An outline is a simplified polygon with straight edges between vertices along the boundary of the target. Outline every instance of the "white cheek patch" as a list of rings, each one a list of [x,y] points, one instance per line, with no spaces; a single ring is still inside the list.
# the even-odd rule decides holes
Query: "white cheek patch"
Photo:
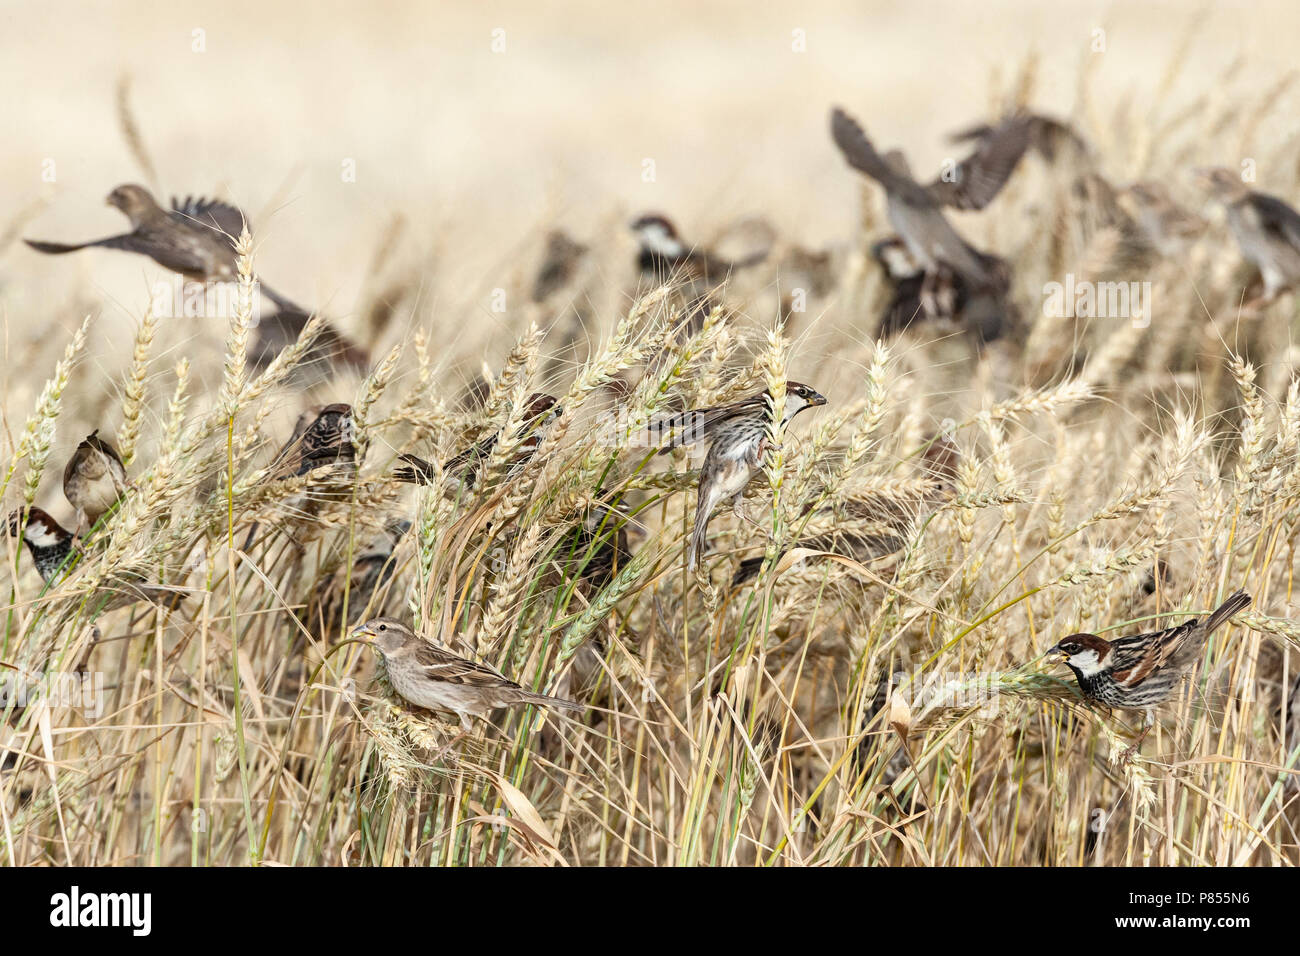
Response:
[[[648,249],[659,254],[671,257],[681,256],[684,252],[684,248],[679,241],[671,237],[661,225],[644,226],[640,231],[640,242]]]
[[[24,540],[33,546],[40,548],[50,547],[60,543],[60,537],[42,526],[30,523],[24,531]]]
[[[1095,650],[1087,649],[1071,657],[1069,663],[1086,676],[1092,676],[1103,670]]]

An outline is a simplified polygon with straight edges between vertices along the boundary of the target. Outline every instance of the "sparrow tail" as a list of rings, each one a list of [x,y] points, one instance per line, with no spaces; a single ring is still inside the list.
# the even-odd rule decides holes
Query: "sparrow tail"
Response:
[[[1207,617],[1203,625],[1206,636],[1211,634],[1235,615],[1252,603],[1252,597],[1244,591],[1239,590],[1231,596],[1213,612]]]
[[[574,711],[579,711],[585,709],[585,705],[568,699],[520,690],[518,696],[521,702],[536,704],[542,706]]]

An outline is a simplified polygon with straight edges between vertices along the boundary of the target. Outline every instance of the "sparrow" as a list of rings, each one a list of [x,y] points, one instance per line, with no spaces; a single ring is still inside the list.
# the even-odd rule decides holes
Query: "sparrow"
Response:
[[[639,245],[637,268],[643,276],[661,284],[676,280],[711,289],[724,282],[734,270],[748,267],[762,262],[769,252],[765,249],[737,260],[726,259],[715,255],[708,250],[687,246],[679,236],[673,223],[665,216],[655,213],[646,213],[629,223]]]
[[[629,226],[637,238],[639,249],[636,264],[641,277],[657,286],[674,283],[680,286],[680,298],[688,318],[685,329],[691,333],[698,331],[714,304],[715,293],[734,271],[755,265],[766,259],[770,249],[764,249],[735,260],[724,258],[704,249],[688,246],[679,236],[673,222],[658,213],[646,213],[632,221]]]
[[[56,586],[66,577],[80,552],[76,545],[74,535],[42,509],[33,507],[28,511],[25,523],[21,508],[11,513],[6,524],[7,533],[12,536],[21,537],[28,549],[40,578],[49,586]],[[148,583],[135,573],[113,575],[103,583],[102,590],[113,595],[99,610],[112,610],[143,600],[152,602],[162,607],[175,608],[189,595],[184,590]]]
[[[601,590],[611,581],[631,557],[627,527],[628,517],[620,511],[621,496],[616,493],[586,507],[581,513],[579,522],[562,539],[552,556],[567,577],[574,577],[592,592]]]
[[[1131,184],[1119,193],[1121,198],[1127,200],[1135,214],[1134,221],[1150,246],[1162,257],[1173,257],[1185,252],[1189,244],[1203,233],[1207,225],[1205,220],[1177,204],[1166,185],[1157,181],[1143,181]]]
[[[889,338],[906,330],[913,322],[929,320],[952,322],[964,328],[979,345],[999,339],[1018,322],[1019,312],[1002,290],[994,289],[977,289],[946,265],[941,265],[929,274],[916,263],[902,238],[890,237],[873,244],[871,251],[873,257],[881,266],[892,288],[891,296],[880,317],[877,337]],[[1001,287],[1010,287],[1010,265],[998,257],[971,249]]]
[[[589,250],[587,246],[574,240],[561,230],[551,230],[546,237],[546,247],[541,264],[535,278],[530,299],[535,303],[543,303],[559,290],[567,286],[573,279],[583,258]]]
[[[989,263],[954,230],[942,213],[944,206],[964,210],[982,210],[1001,190],[1030,144],[1030,122],[1022,116],[1005,120],[984,138],[979,149],[956,167],[950,176],[942,176],[924,187],[913,179],[904,158],[897,150],[881,156],[856,121],[838,107],[832,111],[831,130],[833,138],[849,165],[876,180],[886,192],[888,217],[914,259],[927,276],[933,276],[942,265],[954,271],[970,288],[1005,291],[1008,278],[989,268]]]
[[[761,465],[768,448],[768,423],[771,413],[771,396],[767,390],[757,395],[729,405],[688,411],[653,423],[648,427],[656,437],[667,437],[669,443],[657,453],[664,454],[673,448],[709,441],[710,445],[701,468],[696,514],[688,551],[688,570],[694,571],[704,553],[708,523],[715,506],[729,499],[738,517],[745,518],[742,508],[744,489]],[[782,423],[787,423],[803,410],[826,404],[826,399],[815,390],[801,383],[788,381]]]
[[[1251,603],[1251,597],[1243,591],[1237,591],[1204,619],[1193,618],[1175,627],[1111,640],[1087,633],[1071,634],[1048,650],[1045,655],[1056,655],[1071,668],[1084,697],[1111,708],[1147,711],[1147,727],[1134,745],[1139,745],[1154,721],[1153,708],[1170,698],[1196,665],[1206,641],[1212,633]]]
[[[553,396],[543,393],[533,393],[528,399],[518,434],[523,436],[516,446],[516,452],[509,471],[513,475],[532,458],[544,440],[544,429],[563,412]],[[455,479],[455,490],[471,491],[476,485],[480,468],[489,459],[502,434],[499,430],[447,460],[443,470]],[[399,482],[419,484],[430,484],[434,482],[437,469],[431,462],[411,454],[401,454],[398,459],[406,463],[394,471],[393,478]]]
[[[1300,279],[1300,214],[1280,198],[1250,190],[1237,174],[1227,168],[1215,167],[1197,170],[1197,177],[1214,199],[1225,206],[1229,225],[1243,257],[1259,270],[1263,283],[1263,293],[1242,307],[1247,310],[1258,308],[1275,300],[1282,292],[1292,289]]]
[[[63,490],[67,499],[77,512],[79,528],[91,528],[122,498],[128,487],[125,467],[116,449],[108,442],[99,438],[97,429],[79,444],[66,465],[63,476]]]
[[[131,225],[131,232],[85,243],[70,244],[24,239],[33,250],[48,254],[63,254],[93,247],[112,248],[146,255],[165,268],[200,283],[237,281],[238,273],[235,243],[248,219],[235,207],[218,201],[189,197],[182,201],[173,198],[171,209],[164,209],[147,189],[140,185],[126,184],[115,187],[105,201],[126,215]],[[259,290],[282,309],[298,307],[262,284]]]
[[[276,455],[260,483],[266,484],[302,476],[316,469],[331,466],[339,466],[331,472],[331,484],[356,475],[355,423],[352,406],[342,403],[309,407],[298,418],[290,438]],[[310,492],[290,499],[289,507],[292,512],[306,512],[312,501],[320,499],[321,494]],[[244,544],[245,552],[252,546],[258,526],[255,521]]]
[[[459,717],[462,735],[471,733],[473,717],[486,720],[492,710],[501,707],[524,704],[578,711],[584,706],[573,701],[528,691],[490,667],[458,656],[434,644],[393,618],[375,618],[353,630],[353,636],[374,647],[383,657],[389,682],[396,693],[410,703],[422,708],[454,713]]]

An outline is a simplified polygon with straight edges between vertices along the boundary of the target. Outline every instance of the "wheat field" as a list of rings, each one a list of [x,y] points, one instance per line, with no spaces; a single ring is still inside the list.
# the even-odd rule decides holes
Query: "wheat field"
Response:
[[[1192,166],[1253,164],[1262,191],[1300,200],[1300,143],[1289,121],[1300,96],[1279,22],[1296,22],[1286,3],[1248,17],[1235,6],[1065,4],[1050,15],[1031,4],[941,5],[927,12],[828,1],[782,11],[675,3],[624,9],[390,5],[369,14],[327,3],[309,18],[244,3],[133,8],[18,6],[0,70],[48,77],[11,105],[0,217],[0,301],[5,323],[1,456],[5,515],[38,506],[72,526],[59,476],[78,442],[96,428],[120,449],[131,483],[118,508],[85,535],[70,574],[47,587],[17,536],[8,535],[0,648],[0,859],[10,866],[1293,865],[1300,863],[1300,637],[1292,589],[1300,522],[1300,365],[1294,296],[1244,313],[1250,274],[1223,219],[1193,186]],[[826,131],[831,105],[843,103],[922,171],[940,167],[951,129],[1028,108],[1071,122],[1090,149],[1051,161],[1031,153],[989,210],[953,217],[965,237],[1011,263],[1020,328],[983,348],[941,323],[876,338],[889,287],[869,248],[890,232],[881,191],[846,167]],[[252,222],[229,315],[163,315],[150,294],[167,275],[144,258],[99,249],[42,258],[21,237],[96,238],[122,226],[102,196],[135,180],[163,195],[207,192],[241,204]],[[702,574],[685,567],[702,454],[655,455],[644,428],[661,415],[784,390],[787,379],[812,384],[829,402],[792,421],[745,492],[749,521],[718,512]],[[1134,753],[1141,716],[1092,706],[1043,651],[1072,631],[1114,636],[1167,626],[1208,611],[1240,587],[1254,603],[1211,639],[1195,672]],[[409,621],[451,650],[584,709],[500,711],[462,737],[455,718],[404,703],[351,626],[382,614]],[[759,225],[777,238],[765,261],[733,276],[705,316],[691,316],[679,285],[638,282],[628,219],[645,209],[667,212],[699,244],[742,246]],[[1161,181],[1207,224],[1178,254],[1136,255],[1082,182]],[[300,411],[330,401],[353,405],[360,469],[313,498],[310,477],[264,480]],[[320,311],[302,338],[268,364],[252,365],[254,274]],[[1070,282],[1146,282],[1145,311],[1119,318],[1060,318],[1044,306],[1047,285]],[[399,454],[442,462],[498,431],[474,489],[457,491],[445,468],[425,487],[393,480]],[[577,236],[588,250],[562,291],[537,302],[530,293],[551,229]],[[551,392],[563,409],[526,465],[511,467],[530,393]],[[324,319],[368,351],[364,367],[303,370]],[[104,600],[126,576],[186,590],[178,607]],[[870,559],[800,545],[834,529],[888,540]],[[830,282],[807,290],[787,264],[798,247],[826,251]],[[607,575],[584,574],[602,544],[627,541]],[[613,502],[596,535],[576,535],[594,508]],[[743,559],[762,559],[753,579],[732,582]]]

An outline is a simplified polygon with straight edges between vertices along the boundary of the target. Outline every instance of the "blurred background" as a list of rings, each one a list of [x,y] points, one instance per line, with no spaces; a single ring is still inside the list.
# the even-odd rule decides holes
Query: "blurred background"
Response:
[[[119,182],[142,181],[160,195],[213,194],[244,207],[257,230],[257,270],[278,289],[357,335],[358,311],[385,263],[406,256],[420,285],[418,300],[452,342],[480,352],[497,334],[517,335],[518,312],[492,313],[485,291],[521,280],[532,267],[545,229],[557,224],[584,238],[598,231],[633,250],[621,223],[643,208],[667,211],[691,240],[704,241],[719,224],[759,212],[793,240],[817,245],[846,239],[856,226],[859,180],[847,173],[826,132],[828,106],[840,102],[861,117],[879,144],[905,146],[917,170],[934,170],[949,153],[944,134],[989,116],[1028,58],[1037,58],[1034,107],[1076,121],[1091,135],[1103,134],[1118,107],[1140,114],[1157,100],[1165,116],[1187,106],[1258,97],[1291,69],[1297,7],[1283,0],[1245,4],[1017,2],[899,4],[882,2],[537,4],[525,3],[210,3],[7,3],[0,12],[0,77],[9,93],[1,110],[0,293],[9,351],[7,394],[27,372],[15,347],[55,323],[69,331],[87,310],[136,321],[160,269],[139,257],[103,252],[44,258],[16,241],[21,235],[69,242],[114,234],[125,224],[103,198]],[[118,115],[122,81],[152,173],[132,156]],[[100,361],[129,354],[129,338],[104,337],[102,320],[96,329]],[[1294,91],[1264,121],[1279,124],[1269,141],[1286,136]],[[1108,167],[1106,175],[1121,181],[1143,170]],[[1103,165],[1123,167],[1123,154],[1103,151]],[[643,181],[645,159],[654,160],[654,182]],[[1235,157],[1205,155],[1202,162],[1235,162]],[[1079,102],[1085,71],[1091,102]]]

